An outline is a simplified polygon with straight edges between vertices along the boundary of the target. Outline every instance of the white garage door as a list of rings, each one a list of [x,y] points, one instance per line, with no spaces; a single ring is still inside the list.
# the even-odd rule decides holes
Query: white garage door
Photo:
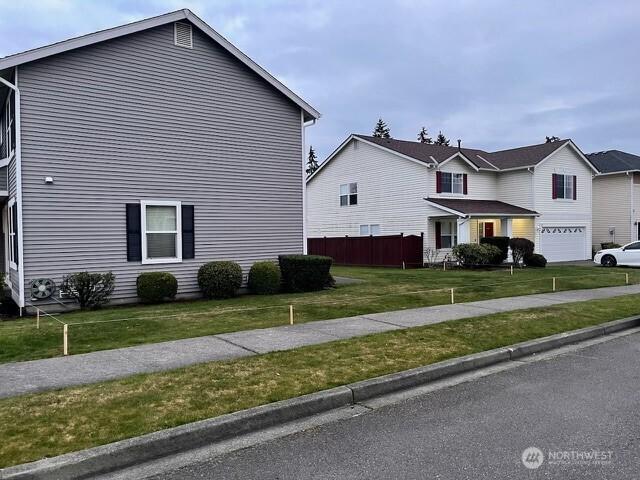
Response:
[[[540,240],[540,252],[551,262],[560,261],[585,260],[586,242],[586,227],[582,226],[543,226],[541,231]]]

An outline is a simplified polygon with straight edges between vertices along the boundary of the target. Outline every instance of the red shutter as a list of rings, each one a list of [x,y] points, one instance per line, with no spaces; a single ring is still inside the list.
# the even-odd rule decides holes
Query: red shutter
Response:
[[[577,176],[573,176],[573,200],[576,200],[577,198]]]
[[[435,222],[435,241],[436,249],[441,249],[441,222],[436,221],[438,222]]]
[[[441,193],[442,191],[442,182],[441,173],[442,172],[438,171],[436,173],[436,193]]]
[[[556,180],[557,174],[552,174],[552,199],[556,199],[557,197],[557,192],[556,187],[557,183]]]
[[[467,195],[468,191],[468,186],[467,173],[463,174],[463,194],[466,195]]]

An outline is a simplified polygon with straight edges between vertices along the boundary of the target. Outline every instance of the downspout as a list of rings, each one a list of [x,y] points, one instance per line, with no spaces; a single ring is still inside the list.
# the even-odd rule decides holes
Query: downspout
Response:
[[[16,133],[15,158],[16,164],[16,193],[18,236],[18,269],[19,291],[19,298],[18,305],[20,308],[20,315],[22,315],[22,311],[25,305],[24,290],[24,262],[23,247],[24,243],[23,236],[22,194],[21,144],[21,102],[20,91],[18,87],[18,67],[16,66],[14,71],[15,73],[15,85],[0,77],[0,82],[14,91],[15,107],[15,120],[14,118]]]
[[[317,119],[313,119],[310,124],[305,124],[304,115],[304,111],[301,110],[301,118],[302,162],[302,197],[303,219],[303,254],[307,254],[307,212],[306,189],[307,178],[306,171],[306,156],[305,133],[306,127],[315,125]]]

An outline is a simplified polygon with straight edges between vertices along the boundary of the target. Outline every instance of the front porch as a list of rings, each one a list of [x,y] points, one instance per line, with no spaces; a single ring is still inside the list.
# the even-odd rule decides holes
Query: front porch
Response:
[[[432,233],[425,242],[425,248],[438,251],[436,261],[442,260],[446,255],[451,253],[453,246],[463,243],[480,243],[481,238],[494,236],[515,237],[523,237],[535,242],[535,220],[537,212],[501,202],[495,201],[452,199],[441,199],[426,199],[430,204],[438,209],[439,213],[428,217],[428,231]]]

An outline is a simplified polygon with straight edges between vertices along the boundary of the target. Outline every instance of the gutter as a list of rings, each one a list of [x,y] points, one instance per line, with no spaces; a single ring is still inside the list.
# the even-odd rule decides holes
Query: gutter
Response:
[[[16,193],[17,215],[18,232],[16,232],[18,236],[18,273],[19,287],[18,292],[19,298],[17,303],[20,308],[20,315],[22,315],[22,311],[25,306],[24,283],[24,262],[23,217],[22,190],[22,173],[21,162],[22,158],[21,145],[21,98],[20,91],[18,87],[18,67],[16,66],[14,71],[15,73],[15,85],[0,77],[0,82],[9,88],[14,91],[15,105],[14,104],[15,113],[16,143],[15,148],[16,170]]]

